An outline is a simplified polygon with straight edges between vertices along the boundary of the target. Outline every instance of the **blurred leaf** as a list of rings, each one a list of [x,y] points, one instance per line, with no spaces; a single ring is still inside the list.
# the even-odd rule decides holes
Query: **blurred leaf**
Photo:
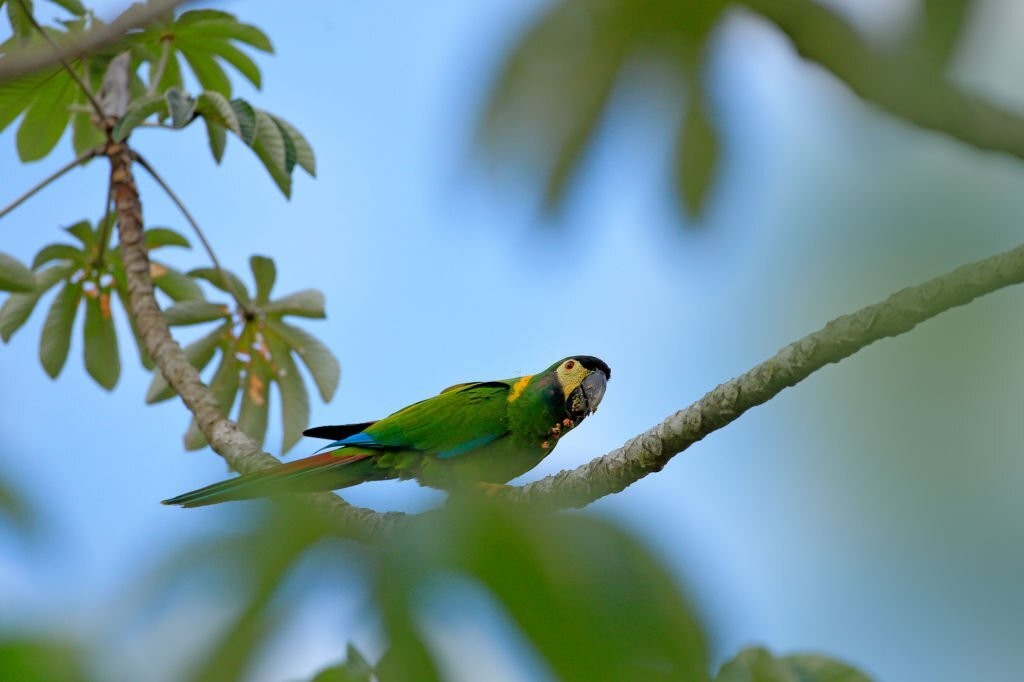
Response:
[[[199,339],[187,345],[184,349],[185,354],[192,366],[201,371],[209,364],[221,343],[230,338],[231,323],[227,321]],[[168,384],[160,371],[155,371],[145,397],[146,404],[152,404],[172,398],[176,393]]]
[[[44,324],[40,341],[39,356],[44,369],[51,378],[56,378],[64,366],[69,349],[72,329],[82,292],[82,283],[67,282],[63,287],[51,305]]]
[[[78,17],[84,16],[86,13],[86,7],[78,0],[49,0],[53,3],[65,9],[72,14]]]
[[[171,124],[176,128],[181,128],[190,123],[196,111],[196,100],[179,88],[171,88],[166,91],[165,96],[167,104],[167,108],[171,118]]]
[[[196,112],[207,120],[230,130],[244,139],[238,116],[232,103],[220,93],[213,91],[203,91],[197,99]]]
[[[214,268],[196,268],[186,273],[191,277],[205,280],[218,289],[226,293],[239,296],[243,302],[247,304],[251,303],[251,299],[248,295],[248,291],[243,282],[236,275],[224,269],[222,277],[222,273]],[[224,277],[226,277],[229,284],[225,284]]]
[[[960,38],[968,24],[972,3],[968,0],[923,0],[920,4],[921,16],[911,30],[911,34],[904,43],[913,58],[930,68],[944,70],[957,47]]]
[[[264,307],[264,311],[269,315],[279,316],[284,315],[291,315],[312,318],[322,318],[326,317],[324,310],[325,300],[321,291],[313,289],[306,289],[270,302]]]
[[[180,302],[190,300],[199,300],[204,298],[202,290],[193,279],[178,271],[163,264],[153,261],[151,265],[151,274],[154,285],[169,296],[173,301]]]
[[[256,132],[251,146],[285,196],[290,198],[291,186],[291,176],[287,168],[286,159],[286,147],[281,130],[266,112],[255,110]]]
[[[238,122],[239,130],[236,131],[240,138],[248,145],[252,145],[255,139],[257,131],[256,113],[253,107],[247,101],[240,99],[232,99],[230,104]]]
[[[553,3],[528,30],[509,55],[493,88],[480,127],[482,143],[503,162],[512,161],[521,163],[534,173],[548,209],[562,206],[568,189],[585,159],[587,151],[599,131],[612,94],[623,78],[644,71],[623,68],[638,62],[653,62],[679,76],[694,76],[694,64],[727,5],[723,0],[684,2],[676,0],[563,0]]]
[[[309,426],[309,402],[308,393],[303,379],[287,345],[280,337],[272,335],[268,330],[266,340],[272,353],[273,377],[278,385],[282,403],[282,419],[283,431],[281,453],[286,453],[302,438],[302,432]]]
[[[146,229],[144,234],[145,244],[148,250],[152,250],[164,246],[177,246],[190,248],[191,246],[187,239],[178,232],[168,228],[158,227],[152,227]]]
[[[340,378],[340,367],[338,361],[326,346],[306,331],[275,318],[267,318],[266,322],[267,328],[284,340],[301,358],[309,370],[315,381],[322,399],[327,403],[331,400],[337,388]]]
[[[0,640],[0,680],[34,682],[85,682],[90,679],[82,655],[70,644],[54,640],[30,639],[29,638]]]
[[[848,665],[818,655],[794,655],[776,658],[763,648],[756,647],[743,650],[733,659],[723,665],[714,682],[870,682],[870,678]]]
[[[92,225],[87,221],[83,220],[65,228],[65,231],[79,239],[86,248],[91,247],[97,244],[98,235],[93,229]]]
[[[256,285],[256,301],[260,304],[266,304],[276,279],[276,267],[272,259],[264,256],[255,255],[250,258],[250,265]]]
[[[77,263],[84,263],[87,258],[87,254],[80,249],[72,245],[68,244],[55,243],[46,246],[37,253],[33,260],[32,269],[36,270],[43,264],[56,260],[65,260]]]
[[[86,369],[96,382],[108,390],[112,390],[118,381],[120,373],[120,364],[117,340],[111,312],[110,291],[99,290],[95,296],[86,296],[84,334],[84,357]]]
[[[73,110],[71,123],[72,127],[72,142],[74,153],[80,155],[87,151],[100,145],[106,140],[102,131],[94,124],[90,113]]]
[[[689,217],[696,218],[702,215],[705,203],[717,163],[718,151],[717,136],[706,114],[700,86],[695,84],[690,90],[690,96],[680,139],[680,145],[676,152],[677,178],[685,211]]]
[[[175,304],[164,311],[164,317],[169,326],[182,326],[201,323],[230,317],[230,311],[227,306],[203,300],[187,300]]]
[[[19,293],[32,292],[36,286],[36,281],[33,272],[19,261],[8,254],[0,252],[0,290]]]
[[[38,528],[38,512],[20,492],[8,481],[0,478],[0,520],[6,519],[11,527],[23,535],[28,535]]]
[[[71,115],[70,107],[75,97],[77,85],[70,78],[62,73],[57,75],[36,91],[34,101],[26,112],[17,133],[17,147],[20,159],[24,162],[37,160],[46,156],[55,147],[69,123]]]
[[[242,391],[242,400],[237,422],[239,428],[262,447],[265,436],[268,422],[269,400],[269,373],[265,362],[258,356],[253,358],[247,370],[241,387]]]
[[[60,281],[71,275],[76,269],[74,265],[67,264],[54,266],[36,275],[37,283],[37,288],[34,292],[21,294],[11,294],[0,308],[0,335],[5,343],[27,320],[43,293]]]
[[[24,0],[24,7],[19,0],[9,0],[7,4],[7,13],[9,22],[12,30],[15,36],[23,37],[27,37],[31,35],[33,31],[33,27],[31,22],[28,17],[34,12],[33,5],[33,0]]]
[[[639,542],[608,522],[581,515],[539,515],[521,507],[476,503],[463,505],[451,502],[434,517],[409,527],[389,544],[384,564],[379,567],[377,597],[385,606],[385,620],[393,643],[388,657],[403,663],[403,674],[417,669],[408,663],[420,656],[395,641],[393,628],[408,618],[395,603],[409,598],[418,583],[439,571],[456,570],[487,588],[550,666],[557,679],[574,680],[707,680],[704,638],[695,616],[668,573]]]
[[[316,167],[315,156],[312,147],[304,136],[293,126],[282,118],[275,116],[271,117],[294,146],[296,162],[312,176],[316,176]]]
[[[157,113],[162,118],[168,114],[168,101],[163,94],[158,93],[145,96],[131,103],[123,117],[117,122],[112,131],[114,141],[122,141],[127,138],[132,131],[147,118]]]
[[[223,155],[226,147],[227,137],[225,128],[209,120],[206,120],[206,126],[210,150],[215,160],[218,164],[222,161]]]

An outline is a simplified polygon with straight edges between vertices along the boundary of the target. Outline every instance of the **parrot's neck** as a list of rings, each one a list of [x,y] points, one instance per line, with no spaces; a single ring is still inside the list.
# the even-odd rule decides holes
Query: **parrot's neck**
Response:
[[[564,422],[568,416],[565,405],[565,398],[556,377],[552,374],[545,373],[531,378],[529,384],[515,399],[510,402],[508,412],[509,428],[512,433],[534,445],[547,444],[546,450],[553,446],[558,437],[567,430]]]

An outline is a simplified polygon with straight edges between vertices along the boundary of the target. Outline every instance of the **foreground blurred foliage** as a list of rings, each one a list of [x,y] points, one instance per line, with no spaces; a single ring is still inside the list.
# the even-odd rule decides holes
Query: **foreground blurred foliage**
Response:
[[[318,682],[368,680],[407,682],[446,679],[445,672],[458,663],[446,660],[435,639],[444,635],[443,615],[436,611],[437,601],[453,598],[439,586],[454,579],[486,593],[556,680],[709,680],[706,639],[697,614],[661,562],[637,540],[614,523],[584,514],[543,515],[486,501],[458,500],[416,519],[377,545],[368,546],[337,539],[336,530],[306,508],[276,506],[251,518],[251,530],[232,537],[212,536],[176,551],[158,570],[151,584],[154,598],[191,577],[218,575],[217,585],[229,585],[231,619],[227,627],[189,667],[188,680],[246,680],[302,595],[290,578],[299,565],[322,575],[354,562],[371,581],[370,606],[379,622],[386,649],[376,662],[350,644],[344,660],[315,675]],[[790,679],[777,671],[791,670],[801,682],[830,681],[864,682],[867,678],[844,666],[813,655],[775,659],[758,649],[725,666],[717,679],[727,682],[783,682]]]

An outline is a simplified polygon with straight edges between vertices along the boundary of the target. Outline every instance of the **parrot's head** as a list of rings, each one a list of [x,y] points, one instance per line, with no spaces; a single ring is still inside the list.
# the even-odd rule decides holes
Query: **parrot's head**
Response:
[[[608,365],[597,357],[582,355],[565,358],[549,368],[555,375],[564,397],[566,410],[573,422],[577,423],[596,410],[602,399],[611,373]]]

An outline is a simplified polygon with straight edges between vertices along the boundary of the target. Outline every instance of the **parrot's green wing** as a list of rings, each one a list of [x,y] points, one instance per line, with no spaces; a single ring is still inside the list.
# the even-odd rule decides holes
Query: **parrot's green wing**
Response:
[[[360,433],[336,442],[330,446],[355,446],[385,450],[411,450],[441,458],[454,457],[497,440],[508,433],[507,413],[508,397],[511,386],[508,382],[493,381],[464,384],[449,388],[437,396],[413,404],[373,424]]]

